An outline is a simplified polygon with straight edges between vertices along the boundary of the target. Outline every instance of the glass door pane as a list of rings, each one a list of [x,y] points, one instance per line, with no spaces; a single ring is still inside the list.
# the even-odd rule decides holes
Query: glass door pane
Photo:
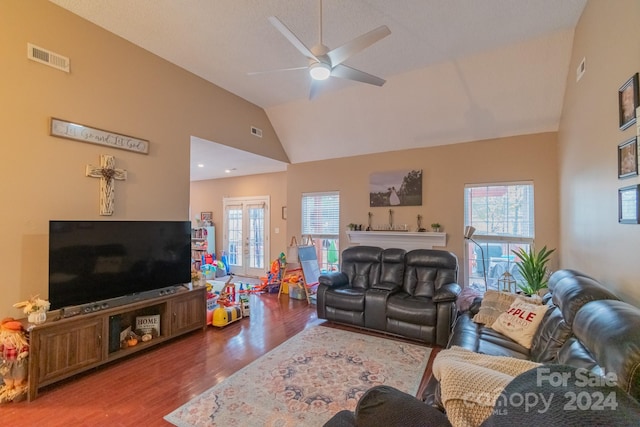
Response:
[[[248,252],[248,268],[253,269],[259,269],[261,273],[265,267],[264,251],[265,243],[265,229],[264,225],[265,215],[265,210],[263,205],[256,206],[256,205],[250,206],[247,207],[249,220],[248,229],[249,233],[247,246]]]
[[[238,275],[260,277],[265,274],[269,253],[268,240],[268,197],[257,197],[253,198],[230,198],[223,201],[225,212],[225,230],[223,243],[228,260],[231,273]]]
[[[242,221],[243,217],[243,212],[241,204],[240,206],[235,206],[227,208],[227,237],[228,235],[227,245],[225,245],[225,251],[227,255],[227,261],[232,271],[236,268],[243,266],[243,253],[242,249],[243,233]]]

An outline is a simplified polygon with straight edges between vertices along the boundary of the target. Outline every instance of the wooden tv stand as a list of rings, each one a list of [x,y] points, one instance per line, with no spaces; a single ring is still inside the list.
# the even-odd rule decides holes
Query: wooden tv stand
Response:
[[[174,294],[153,298],[95,312],[62,319],[56,312],[50,312],[45,323],[38,325],[29,325],[30,352],[28,366],[29,378],[28,397],[29,401],[36,399],[39,389],[82,372],[127,356],[191,331],[206,328],[206,287],[191,289],[181,288]],[[140,342],[135,346],[122,349],[110,347],[110,319],[119,318],[122,325],[131,325],[135,330],[135,317],[149,314],[160,314],[160,335],[146,342]]]

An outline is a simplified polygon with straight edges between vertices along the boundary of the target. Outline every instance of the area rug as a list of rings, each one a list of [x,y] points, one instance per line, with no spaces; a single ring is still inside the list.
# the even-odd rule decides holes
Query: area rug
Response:
[[[314,326],[301,332],[163,418],[178,427],[198,426],[321,426],[336,413],[343,409],[354,410],[359,397],[371,387],[384,384],[392,386],[415,396],[428,361],[431,349],[423,346],[321,326]]]

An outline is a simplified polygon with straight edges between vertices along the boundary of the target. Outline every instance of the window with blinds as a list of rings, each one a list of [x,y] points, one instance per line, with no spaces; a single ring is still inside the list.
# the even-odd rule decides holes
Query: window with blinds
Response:
[[[324,272],[337,271],[339,267],[339,222],[340,198],[338,192],[322,192],[318,193],[303,193],[302,198],[302,221],[301,219],[302,228],[301,232],[303,236],[310,236],[313,240],[316,247],[320,269]]]
[[[500,289],[500,281],[520,279],[515,264],[515,256],[512,251],[522,246],[526,251],[533,242],[535,235],[534,208],[534,187],[532,182],[515,182],[513,183],[481,184],[465,186],[464,194],[465,226],[473,226],[476,230],[471,241],[466,241],[465,259],[466,283],[484,288],[486,284],[489,289]],[[505,273],[509,273],[512,277],[505,277]]]
[[[326,192],[322,193],[304,193],[302,196],[302,235],[328,235],[337,236],[339,233],[339,210],[340,204],[338,192]]]

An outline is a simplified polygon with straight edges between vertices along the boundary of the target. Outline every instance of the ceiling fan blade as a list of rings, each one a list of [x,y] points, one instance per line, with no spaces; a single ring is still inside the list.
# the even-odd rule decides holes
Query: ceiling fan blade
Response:
[[[327,54],[331,61],[331,65],[335,66],[340,64],[355,54],[361,51],[392,33],[386,25],[383,25],[352,40],[339,47],[331,50]]]
[[[378,86],[382,86],[386,81],[386,80],[347,66],[342,64],[339,64],[332,69],[331,74],[332,77],[336,77],[353,80],[361,82]]]
[[[262,71],[248,72],[247,75],[255,75],[271,73],[286,71],[300,70],[305,69],[305,70],[309,68],[308,66],[303,66],[301,67],[297,67],[278,69],[268,70]]]
[[[272,25],[282,33],[288,41],[306,57],[319,62],[318,58],[302,43],[292,31],[275,16],[271,16],[268,18]]]
[[[311,84],[310,89],[309,100],[312,100],[317,97],[320,91],[322,85],[321,81],[311,79]]]

